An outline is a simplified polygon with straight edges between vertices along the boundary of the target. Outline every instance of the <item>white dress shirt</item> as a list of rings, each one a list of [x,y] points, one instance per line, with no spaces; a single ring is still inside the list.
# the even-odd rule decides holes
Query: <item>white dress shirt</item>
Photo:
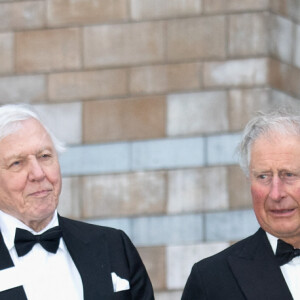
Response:
[[[297,257],[296,257],[288,263],[281,266],[280,268],[294,300],[300,300],[300,287],[299,289],[300,283],[300,256],[299,256]],[[275,254],[276,253],[277,243],[278,238],[275,237],[268,233],[266,233],[274,253]]]
[[[19,285],[23,285],[26,295],[29,300],[83,300],[83,288],[80,275],[72,259],[62,238],[60,240],[58,251],[54,254],[47,251],[37,242],[30,252],[24,256],[18,258],[14,244],[15,231],[17,227],[27,230],[34,234],[40,234],[49,229],[58,225],[58,219],[56,211],[53,218],[46,228],[39,232],[35,232],[30,228],[17,219],[0,211],[0,227],[4,241],[9,251],[15,267],[0,271],[0,291],[6,288],[15,287]]]

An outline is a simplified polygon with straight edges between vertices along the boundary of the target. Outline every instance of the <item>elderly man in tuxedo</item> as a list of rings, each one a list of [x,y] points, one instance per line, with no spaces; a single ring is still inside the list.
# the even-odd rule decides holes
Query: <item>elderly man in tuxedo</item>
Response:
[[[187,281],[183,294],[182,299],[187,300],[207,299],[212,300],[240,300],[244,299],[259,300],[300,300],[300,175],[300,116],[288,114],[282,110],[266,114],[260,114],[251,120],[247,125],[239,148],[241,166],[250,181],[253,206],[256,217],[260,225],[260,229],[253,235],[235,244],[223,251],[211,257],[205,259],[195,264]]]
[[[87,300],[132,299],[140,300],[145,299],[154,299],[152,287],[145,268],[135,248],[123,231],[92,225],[62,217],[56,212],[61,188],[61,176],[57,153],[62,149],[61,144],[42,123],[36,113],[31,109],[23,105],[5,105],[0,108],[0,260],[0,300],[76,300],[83,299]]]

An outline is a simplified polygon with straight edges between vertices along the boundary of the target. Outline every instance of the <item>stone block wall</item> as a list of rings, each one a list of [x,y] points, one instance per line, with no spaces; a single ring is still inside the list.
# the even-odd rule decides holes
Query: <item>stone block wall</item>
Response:
[[[288,104],[296,109],[300,107],[300,0],[114,0],[110,1],[96,0],[0,0],[0,104],[25,102],[33,105],[60,139],[66,142],[68,149],[60,158],[63,176],[63,188],[59,210],[61,214],[85,221],[123,229],[137,246],[151,277],[158,300],[178,300],[193,263],[222,249],[255,231],[258,227],[252,209],[248,183],[237,165],[235,150],[243,127],[255,111]]]

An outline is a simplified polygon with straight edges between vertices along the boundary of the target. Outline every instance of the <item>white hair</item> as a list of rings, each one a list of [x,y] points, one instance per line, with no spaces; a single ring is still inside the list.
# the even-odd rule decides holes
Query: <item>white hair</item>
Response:
[[[300,137],[300,115],[290,113],[287,108],[283,108],[267,113],[259,112],[256,117],[250,120],[246,126],[243,133],[242,139],[238,147],[239,161],[240,165],[246,176],[249,176],[249,167],[252,147],[255,141],[262,136],[269,137],[273,132],[278,133],[282,135],[295,135]]]
[[[32,118],[37,120],[43,127],[49,135],[52,141],[57,152],[60,153],[64,151],[65,147],[63,143],[51,132],[43,122],[39,116],[34,110],[33,107],[27,104],[8,104],[0,107],[0,141],[7,136],[17,131],[21,126],[21,122]]]

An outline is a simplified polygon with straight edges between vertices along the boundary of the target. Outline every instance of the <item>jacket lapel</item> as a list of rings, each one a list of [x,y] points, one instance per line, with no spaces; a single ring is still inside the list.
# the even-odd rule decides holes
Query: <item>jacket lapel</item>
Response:
[[[0,272],[5,272],[5,270],[9,268],[14,267],[14,265],[8,250],[4,242],[3,237],[1,231],[0,234]],[[6,290],[0,291],[0,300],[13,300],[11,299],[18,300],[27,300],[27,299],[23,286],[16,286],[18,287],[11,288]],[[1,282],[0,285],[1,287]]]
[[[82,227],[78,227],[76,223],[59,216],[59,222],[63,232],[63,238],[71,256],[80,274],[83,284],[84,298],[85,300],[104,299],[112,299],[113,295],[113,288],[109,260],[108,249],[104,233],[95,233],[99,236],[93,236],[97,240],[97,244],[91,240],[91,236],[90,232],[83,232]],[[102,241],[100,245],[99,241]]]
[[[246,299],[253,300],[263,300],[267,299],[278,300],[293,300],[292,296],[285,281],[281,271],[275,259],[272,249],[265,233],[261,228],[248,242],[241,252],[235,256],[231,256],[227,259],[236,279],[245,295]]]

